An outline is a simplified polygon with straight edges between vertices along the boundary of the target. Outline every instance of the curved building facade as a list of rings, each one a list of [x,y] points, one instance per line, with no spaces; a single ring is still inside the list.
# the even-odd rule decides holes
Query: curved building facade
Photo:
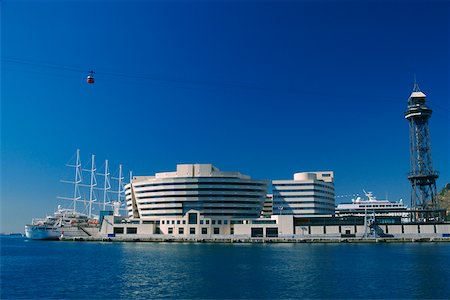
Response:
[[[194,211],[199,214],[198,218],[207,218],[211,220],[222,220],[259,218],[267,192],[267,181],[253,180],[248,176],[235,172],[223,172],[210,164],[179,164],[175,172],[157,173],[153,176],[135,176],[130,184],[125,186],[127,209],[129,217],[150,221],[169,220],[180,220],[186,216],[188,212]]]
[[[304,172],[294,174],[294,180],[276,180],[272,181],[273,199],[273,215],[296,215],[300,216],[315,215],[335,215],[335,203],[334,176],[333,172]]]

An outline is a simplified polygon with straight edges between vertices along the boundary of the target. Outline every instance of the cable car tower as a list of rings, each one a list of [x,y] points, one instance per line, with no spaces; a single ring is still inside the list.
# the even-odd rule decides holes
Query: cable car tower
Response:
[[[419,88],[415,81],[413,90],[408,101],[408,107],[404,117],[409,121],[410,144],[410,170],[408,178],[412,185],[411,198],[412,209],[417,210],[415,218],[419,220],[435,220],[440,217],[436,190],[436,180],[439,174],[433,169],[431,148],[430,133],[428,121],[432,114],[432,110],[426,106],[426,96]]]

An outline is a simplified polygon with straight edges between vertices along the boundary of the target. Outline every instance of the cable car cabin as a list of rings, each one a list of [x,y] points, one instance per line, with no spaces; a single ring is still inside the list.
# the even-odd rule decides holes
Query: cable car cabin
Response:
[[[93,76],[92,75],[88,75],[87,78],[87,83],[92,84],[96,81],[95,80]]]
[[[88,84],[93,84],[95,82],[94,75],[94,71],[90,71],[88,77],[87,75],[87,79],[86,80]]]

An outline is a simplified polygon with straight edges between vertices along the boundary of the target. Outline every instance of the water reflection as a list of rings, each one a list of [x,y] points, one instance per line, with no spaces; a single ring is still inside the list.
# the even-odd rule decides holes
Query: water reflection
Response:
[[[444,244],[231,244],[119,243],[25,242],[21,239],[1,240],[1,273],[2,285],[0,298],[134,298],[138,299],[161,298],[331,298],[429,298],[450,299],[450,244]]]
[[[450,273],[443,262],[450,262],[449,246],[428,244],[427,246],[407,244],[386,245],[298,244],[245,245],[241,244],[228,245],[206,244],[143,244],[123,244],[123,255],[120,263],[123,267],[121,297],[214,298],[367,298],[441,297],[449,295],[448,277]],[[430,295],[430,288],[438,289],[442,290]]]

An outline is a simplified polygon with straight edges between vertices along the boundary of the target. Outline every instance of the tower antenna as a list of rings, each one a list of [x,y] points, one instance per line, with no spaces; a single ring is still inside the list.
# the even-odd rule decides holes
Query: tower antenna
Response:
[[[414,72],[414,83],[413,92],[421,92],[421,91],[417,82],[416,75]]]

